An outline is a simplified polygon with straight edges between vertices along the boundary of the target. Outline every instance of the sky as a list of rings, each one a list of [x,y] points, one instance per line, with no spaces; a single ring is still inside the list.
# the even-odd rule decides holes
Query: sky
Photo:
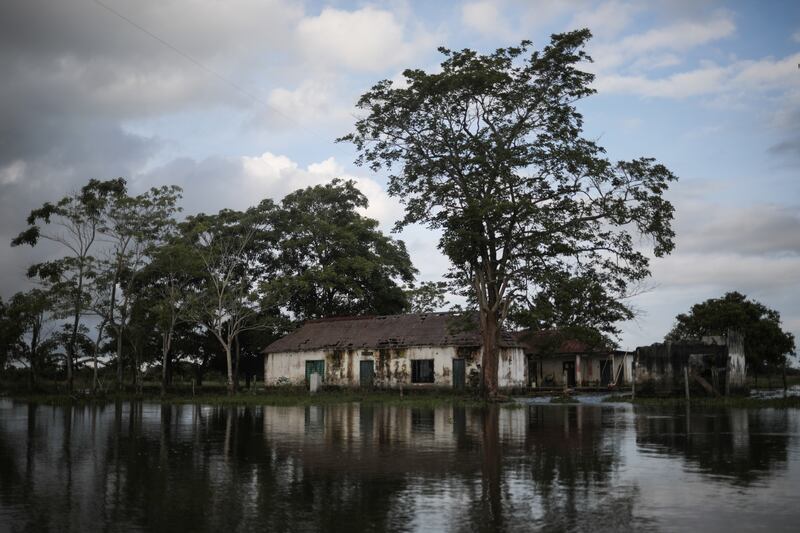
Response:
[[[587,49],[594,61],[583,66],[595,74],[596,94],[579,103],[587,137],[599,140],[614,161],[652,155],[679,177],[666,196],[675,206],[676,249],[669,257],[653,260],[649,290],[630,300],[639,312],[636,320],[622,324],[621,348],[630,349],[662,340],[677,316],[699,302],[735,289],[781,312],[784,329],[800,335],[800,2],[630,1],[518,1],[434,2],[426,1],[324,2],[277,0],[49,0],[4,0],[0,5],[0,242],[8,243],[22,229],[29,211],[80,187],[92,178],[126,177],[133,193],[166,183],[183,186],[185,214],[251,207],[267,196],[277,200],[295,189],[345,177],[353,179],[371,202],[366,212],[388,232],[403,211],[398,199],[387,196],[385,176],[354,165],[355,149],[334,140],[350,131],[359,114],[354,105],[359,95],[381,79],[401,80],[404,68],[438,69],[438,46],[487,52],[528,39],[541,49],[551,34],[588,26],[594,36]],[[400,233],[423,280],[440,280],[449,265],[437,248],[438,236],[422,227],[411,227]],[[54,252],[46,247],[6,248],[0,254],[0,296],[6,298],[29,285],[24,269]]]

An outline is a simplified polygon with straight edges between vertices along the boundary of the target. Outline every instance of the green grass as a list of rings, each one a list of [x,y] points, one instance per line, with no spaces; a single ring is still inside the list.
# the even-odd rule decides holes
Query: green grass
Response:
[[[746,382],[747,386],[751,388],[762,389],[783,389],[783,380],[782,375],[776,374],[777,375],[765,376],[758,376],[757,385],[753,377],[754,376],[748,376]],[[787,380],[787,386],[800,385],[800,375],[787,375],[786,382]]]
[[[800,397],[795,396],[766,399],[749,397],[691,398],[690,406],[709,407],[761,408],[800,408]],[[670,397],[666,398],[652,397],[639,397],[634,400],[629,397],[610,396],[603,401],[619,403],[624,402],[647,406],[660,406],[677,407],[686,405],[686,399],[682,397]]]
[[[554,404],[574,404],[581,403],[577,399],[571,396],[563,395],[553,396],[549,403]]]
[[[189,393],[170,393],[164,396],[152,391],[145,391],[142,395],[131,392],[118,392],[94,395],[72,395],[45,392],[29,393],[18,391],[4,394],[4,396],[23,402],[54,405],[89,404],[104,404],[119,401],[145,401],[166,404],[196,404],[226,406],[292,406],[323,405],[351,403],[429,408],[450,405],[473,407],[484,407],[490,403],[476,396],[443,390],[406,390],[402,396],[398,390],[385,391],[381,390],[365,391],[354,389],[333,389],[323,390],[313,395],[302,389],[292,388],[267,388],[256,392],[244,391],[230,396],[223,391],[203,391],[193,396]],[[513,401],[496,402],[502,406],[512,408],[517,406]]]

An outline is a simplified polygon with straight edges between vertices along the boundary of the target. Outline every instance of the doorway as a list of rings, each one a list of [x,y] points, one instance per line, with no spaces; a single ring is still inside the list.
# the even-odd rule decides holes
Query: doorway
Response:
[[[464,389],[465,385],[466,374],[466,370],[465,359],[461,358],[456,358],[452,360],[453,382],[453,389]]]
[[[360,363],[359,373],[360,377],[360,386],[363,388],[372,388],[374,384],[374,360],[361,360]]]
[[[600,360],[600,386],[607,387],[611,383],[613,371],[613,361],[609,360]]]
[[[563,364],[563,372],[566,373],[567,381],[566,385],[571,388],[575,387],[576,383],[575,365],[575,361],[565,361]]]

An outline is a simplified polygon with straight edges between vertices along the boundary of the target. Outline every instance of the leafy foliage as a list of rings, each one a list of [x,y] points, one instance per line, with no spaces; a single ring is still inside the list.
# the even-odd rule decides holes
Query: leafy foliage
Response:
[[[439,248],[452,260],[451,280],[475,302],[481,313],[481,328],[484,340],[484,387],[491,395],[496,389],[499,333],[511,307],[540,292],[556,290],[547,284],[561,277],[593,280],[601,284],[608,298],[622,298],[630,284],[649,276],[649,261],[644,250],[634,245],[634,234],[650,238],[657,258],[673,250],[672,205],[662,197],[675,176],[664,166],[647,157],[626,161],[610,161],[600,145],[582,136],[583,118],[576,108],[576,102],[592,94],[592,75],[579,69],[579,63],[591,60],[582,49],[591,35],[588,29],[553,35],[550,44],[541,51],[531,51],[529,40],[484,56],[468,49],[456,51],[440,48],[445,57],[440,71],[406,70],[403,88],[385,79],[363,94],[356,105],[367,114],[356,123],[354,132],[339,139],[352,142],[359,152],[357,163],[389,171],[389,192],[405,203],[405,214],[398,227],[419,222],[442,232]]]
[[[91,253],[96,244],[103,220],[105,210],[111,200],[123,196],[126,191],[126,183],[123,178],[104,181],[92,179],[78,191],[66,196],[55,204],[47,203],[31,212],[27,220],[29,227],[12,240],[12,246],[27,245],[34,246],[42,239],[57,243],[65,252],[65,256],[49,262],[31,266],[28,272],[29,277],[37,277],[43,282],[56,300],[56,306],[64,317],[70,314],[72,321],[71,332],[66,343],[67,388],[72,389],[73,377],[73,367],[79,335],[79,328],[81,316],[90,300],[87,290],[87,283],[96,273],[92,270],[96,260]]]
[[[414,313],[427,313],[445,310],[444,309],[447,304],[447,282],[429,282],[420,283],[418,286],[411,284],[406,290],[406,296],[409,301],[410,307],[410,311]]]
[[[782,330],[780,314],[757,301],[748,299],[745,295],[738,292],[728,292],[722,297],[709,299],[703,302],[693,305],[688,313],[678,315],[674,326],[664,339],[673,341],[690,340],[697,340],[704,336],[726,335],[729,329],[737,330],[744,334],[745,353],[748,366],[757,372],[785,365],[788,356],[795,355],[796,348],[794,336],[790,333]]]
[[[352,181],[334,180],[329,184],[315,186],[293,192],[284,198],[279,209],[275,211],[275,230],[279,236],[276,252],[277,276],[265,285],[265,289],[298,319],[367,314],[394,314],[408,309],[408,302],[401,286],[403,282],[411,282],[416,273],[403,242],[392,239],[377,229],[378,222],[363,216],[358,211],[367,208],[367,198],[357,189]]]

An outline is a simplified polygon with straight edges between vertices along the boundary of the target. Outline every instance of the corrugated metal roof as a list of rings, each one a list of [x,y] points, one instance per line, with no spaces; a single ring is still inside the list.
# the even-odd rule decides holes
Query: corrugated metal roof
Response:
[[[263,352],[268,353],[325,349],[374,349],[419,346],[481,346],[481,340],[477,314],[466,317],[450,313],[422,313],[397,315],[335,318],[307,321],[293,332],[269,345]],[[510,332],[504,334],[501,343],[503,347],[521,346]]]

